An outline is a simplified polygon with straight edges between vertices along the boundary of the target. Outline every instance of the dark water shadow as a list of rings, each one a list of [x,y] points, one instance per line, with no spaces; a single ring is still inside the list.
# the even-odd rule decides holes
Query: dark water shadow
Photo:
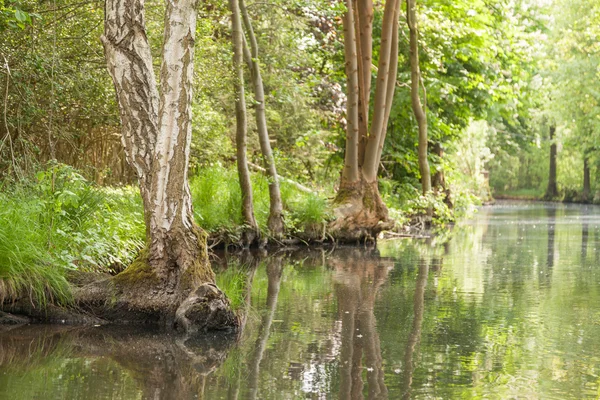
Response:
[[[202,398],[207,378],[222,365],[230,348],[237,340],[237,335],[220,333],[191,336],[174,335],[156,330],[149,330],[138,327],[116,326],[104,326],[84,328],[27,325],[15,327],[0,327],[0,369],[20,370],[24,372],[38,367],[49,359],[61,359],[84,358],[88,360],[101,359],[109,359],[117,364],[131,376],[137,385],[143,399],[173,399]]]

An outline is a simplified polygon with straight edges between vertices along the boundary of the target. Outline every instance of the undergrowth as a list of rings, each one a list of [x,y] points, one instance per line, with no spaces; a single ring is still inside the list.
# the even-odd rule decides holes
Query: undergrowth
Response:
[[[35,178],[17,183],[4,183],[0,195],[2,206],[0,210],[0,303],[27,296],[34,305],[44,305],[49,302],[67,305],[72,299],[66,276],[69,271],[78,270],[117,272],[130,263],[144,243],[144,223],[139,197],[133,188],[101,189],[88,182],[72,168],[61,164],[51,164],[47,169],[38,173]]]
[[[241,205],[242,199],[237,172],[233,167],[229,168],[219,165],[214,165],[203,169],[197,176],[191,179],[190,183],[194,206],[195,217],[198,224],[212,234],[226,232],[230,235],[237,235],[243,226],[241,211]],[[313,224],[319,224],[332,218],[327,199],[315,193],[307,193],[299,190],[291,184],[281,180],[280,185],[282,200],[284,208],[284,220],[287,232],[292,234],[304,231],[311,228]],[[253,189],[253,199],[255,216],[260,230],[263,235],[268,235],[267,221],[269,214],[269,192],[268,188],[269,180],[263,174],[253,173],[251,177]]]

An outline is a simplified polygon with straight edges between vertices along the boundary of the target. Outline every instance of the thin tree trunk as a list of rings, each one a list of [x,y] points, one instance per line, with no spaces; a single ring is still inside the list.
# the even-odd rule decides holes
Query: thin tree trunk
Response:
[[[591,193],[591,175],[589,163],[589,158],[587,154],[584,156],[583,187],[582,200],[585,202],[589,202]]]
[[[342,180],[346,182],[353,183],[358,182],[360,178],[359,171],[358,149],[360,137],[359,128],[359,87],[358,64],[357,47],[353,7],[352,0],[347,0],[346,3],[348,10],[344,17],[344,33],[345,67],[347,79],[347,119],[345,155],[344,168],[342,172]]]
[[[442,167],[435,170],[432,176],[432,188],[438,192],[442,191],[442,192],[446,190],[446,185],[444,173]],[[440,160],[442,160],[444,156],[444,152],[442,146],[440,142],[435,142],[432,149],[433,153],[437,155]]]
[[[234,85],[236,100],[236,154],[238,175],[242,194],[242,216],[246,227],[243,240],[245,246],[249,245],[257,238],[259,230],[254,213],[252,187],[247,157],[247,121],[243,67],[243,57],[244,47],[242,26],[239,7],[237,0],[229,0],[229,4],[232,14],[232,40],[234,53],[233,58],[233,62],[235,73],[235,81]]]
[[[373,10],[373,4],[372,0],[353,0],[354,22],[355,26],[357,55],[359,100],[358,118],[359,122],[358,167],[362,168],[368,136],[369,122],[369,109],[371,82],[372,50],[372,32]]]
[[[432,177],[432,189],[438,193],[444,193],[444,202],[451,210],[454,206],[452,201],[450,188],[446,184],[444,171],[441,165],[436,169]],[[444,156],[444,151],[442,146],[440,142],[435,142],[433,146],[433,152],[437,155],[440,160],[442,160]]]
[[[422,192],[425,194],[431,191],[431,180],[430,169],[428,161],[428,131],[426,111],[422,104],[419,92],[421,81],[421,75],[419,61],[418,39],[419,35],[416,14],[416,0],[407,0],[407,22],[410,34],[410,54],[411,76],[411,99],[413,112],[417,121],[419,134],[418,135],[418,151],[419,167],[421,175]]]
[[[103,41],[108,68],[116,90],[122,124],[122,138],[128,160],[138,175],[143,202],[146,226],[147,248],[133,264],[113,279],[96,282],[78,293],[83,303],[87,301],[91,311],[105,312],[110,319],[142,319],[170,325],[175,322],[186,329],[217,328],[235,324],[235,319],[223,294],[214,285],[214,275],[208,263],[206,251],[206,235],[194,223],[188,177],[191,137],[191,109],[195,29],[196,23],[196,0],[182,0],[168,3],[166,8],[161,77],[161,91],[159,96],[153,71],[151,54],[145,30],[144,0],[121,1],[107,0]],[[194,309],[194,305],[208,298],[216,313],[209,316]]]
[[[557,145],[555,141],[555,137],[556,127],[552,125],[549,130],[549,139],[551,143],[550,150],[549,173],[548,186],[546,191],[545,198],[550,200],[558,197],[557,178]]]
[[[270,211],[268,221],[268,226],[272,234],[279,236],[283,233],[284,228],[283,217],[283,208],[278,177],[273,154],[270,143],[267,125],[265,109],[265,101],[264,88],[260,69],[258,45],[245,4],[244,0],[239,0],[239,5],[245,28],[250,43],[251,59],[248,66],[251,72],[255,98],[255,110],[258,134],[265,168],[268,172],[269,184],[270,206]]]
[[[388,84],[390,79],[396,80],[396,76],[391,77],[390,73],[394,72],[394,58],[397,63],[397,55],[398,47],[392,49],[394,32],[397,32],[398,17],[400,0],[392,0],[385,3],[382,25],[381,48],[380,46],[377,78],[376,83],[373,118],[365,154],[365,159],[363,165],[363,174],[367,182],[375,182],[377,178],[377,173],[379,165],[380,146],[383,146],[383,141],[386,130],[385,121],[389,99],[392,98],[395,85]],[[392,93],[387,93],[390,86],[392,89]]]

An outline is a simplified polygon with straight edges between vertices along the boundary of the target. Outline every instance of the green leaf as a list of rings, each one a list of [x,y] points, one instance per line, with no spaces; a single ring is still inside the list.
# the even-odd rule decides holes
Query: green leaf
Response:
[[[25,22],[28,18],[27,14],[24,12],[18,9],[15,9],[15,16],[18,22]]]

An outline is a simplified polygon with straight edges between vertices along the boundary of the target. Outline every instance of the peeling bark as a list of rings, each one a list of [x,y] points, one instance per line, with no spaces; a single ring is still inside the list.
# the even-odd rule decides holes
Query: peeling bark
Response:
[[[115,87],[122,123],[122,138],[128,160],[138,175],[143,202],[146,227],[147,247],[135,262],[120,275],[93,283],[76,291],[76,300],[89,311],[111,320],[122,321],[148,321],[172,326],[176,323],[190,331],[199,326],[205,328],[222,328],[236,324],[227,299],[214,284],[214,276],[209,266],[206,251],[206,234],[194,224],[191,196],[187,177],[191,140],[191,111],[196,9],[197,0],[180,0],[166,3],[160,97],[153,71],[150,50],[145,29],[144,0],[107,0],[105,7],[105,32],[102,38],[109,72]]]

